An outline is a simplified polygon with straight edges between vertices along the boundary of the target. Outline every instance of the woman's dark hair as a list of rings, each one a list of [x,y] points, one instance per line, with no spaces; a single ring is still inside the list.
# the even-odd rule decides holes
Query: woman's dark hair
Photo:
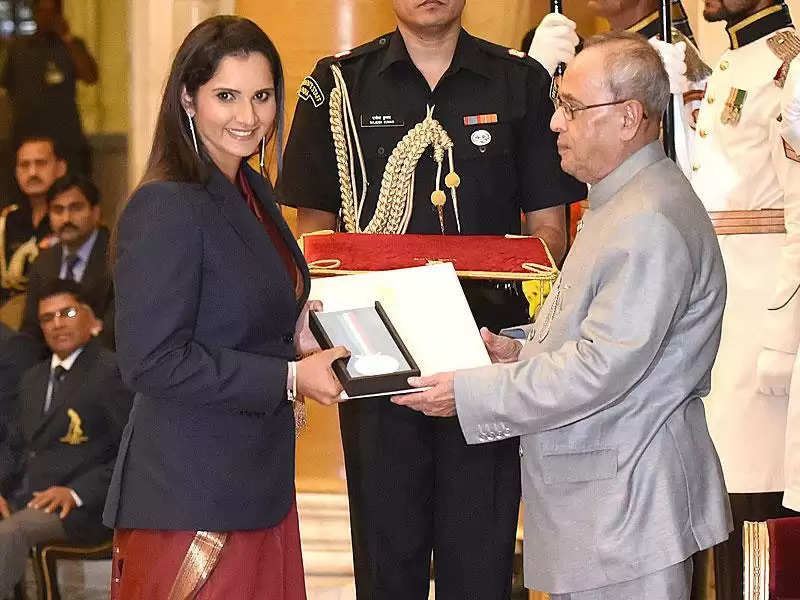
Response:
[[[282,147],[284,124],[284,83],[282,67],[278,52],[271,40],[254,22],[238,16],[216,16],[203,21],[190,32],[178,50],[170,70],[156,124],[153,142],[145,172],[140,184],[152,181],[184,181],[205,183],[208,177],[208,167],[210,159],[201,145],[199,154],[195,151],[187,116],[181,101],[183,87],[191,97],[195,97],[197,90],[212,78],[223,58],[230,56],[245,56],[255,52],[263,54],[271,66],[276,95],[276,125],[273,136],[280,170],[282,159]]]

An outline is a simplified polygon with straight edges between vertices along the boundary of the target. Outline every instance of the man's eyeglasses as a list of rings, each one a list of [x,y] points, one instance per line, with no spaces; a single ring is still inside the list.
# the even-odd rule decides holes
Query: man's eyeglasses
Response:
[[[551,98],[555,107],[556,113],[559,109],[563,109],[566,120],[569,121],[573,120],[576,112],[601,107],[621,104],[630,100],[631,99],[624,99],[610,102],[600,103],[577,107],[574,107],[565,101],[558,95],[552,95]],[[647,119],[647,115],[643,112],[643,119]]]
[[[72,306],[60,310],[46,313],[39,315],[39,320],[41,324],[50,323],[57,317],[71,319],[73,319],[77,317],[79,313],[78,307]]]

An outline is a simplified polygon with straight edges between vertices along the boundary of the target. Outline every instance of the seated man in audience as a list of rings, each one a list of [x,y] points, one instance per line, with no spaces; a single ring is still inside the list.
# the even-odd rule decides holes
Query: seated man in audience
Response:
[[[15,177],[17,188],[8,198],[0,198],[0,286],[0,300],[25,290],[27,265],[35,259],[41,247],[48,247],[54,240],[47,215],[46,193],[56,179],[64,175],[67,169],[66,162],[60,155],[53,140],[45,135],[23,138],[17,147],[15,162]]]
[[[55,181],[46,194],[50,227],[59,236],[59,244],[41,252],[30,268],[26,303],[21,330],[38,339],[42,340],[42,331],[39,326],[38,311],[42,287],[48,280],[55,279],[71,280],[78,284],[97,318],[104,322],[102,341],[113,350],[113,288],[107,265],[107,255],[109,234],[107,229],[99,226],[100,216],[99,193],[95,185],[88,179],[80,175],[69,174]]]
[[[18,433],[16,415],[18,385],[22,375],[40,359],[40,345],[27,335],[17,332],[0,322],[0,495],[4,495],[14,473],[16,455],[12,444]]]
[[[114,355],[92,338],[101,328],[79,287],[74,281],[54,280],[41,291],[38,315],[47,345],[53,355],[27,371],[20,384],[17,417],[22,436],[17,447],[21,464],[8,495],[0,498],[0,598],[5,597],[24,574],[28,549],[34,544],[47,541],[65,541],[71,543],[98,543],[112,534],[101,523],[101,514],[122,432],[131,407],[132,395],[122,383]]]

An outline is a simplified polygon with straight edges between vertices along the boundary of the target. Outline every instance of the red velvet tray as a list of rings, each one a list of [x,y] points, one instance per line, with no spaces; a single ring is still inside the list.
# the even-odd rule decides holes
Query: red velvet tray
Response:
[[[452,262],[458,274],[461,278],[513,280],[554,280],[557,275],[549,249],[540,238],[525,236],[455,236],[404,234],[361,234],[335,233],[327,231],[303,235],[300,243],[313,276],[338,275],[406,268],[441,262]]]

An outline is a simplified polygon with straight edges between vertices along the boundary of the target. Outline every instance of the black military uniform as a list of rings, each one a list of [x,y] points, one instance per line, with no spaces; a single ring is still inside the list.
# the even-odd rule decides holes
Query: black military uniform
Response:
[[[330,122],[329,101],[334,82],[331,65],[338,65],[346,83],[366,170],[367,190],[360,221],[363,228],[373,217],[387,160],[403,136],[426,118],[428,106],[454,143],[454,167],[461,180],[458,189],[458,220],[450,195],[442,211],[445,234],[475,234],[520,233],[520,214],[584,199],[585,187],[562,172],[553,134],[548,127],[554,109],[549,97],[550,78],[538,63],[518,52],[461,33],[450,65],[433,91],[411,60],[398,30],[340,56],[323,59],[302,85],[277,190],[282,204],[339,213],[341,202],[340,182]],[[347,474],[358,598],[374,600],[413,600],[427,598],[431,550],[434,554],[437,599],[449,600],[509,598],[520,489],[517,439],[482,446],[467,446],[456,419],[433,419],[378,398],[340,404],[340,418]],[[525,299],[512,285],[463,282],[476,322],[494,329],[528,320]],[[416,165],[414,202],[407,233],[442,234],[442,222],[429,197],[436,186],[436,165],[429,147]]]

